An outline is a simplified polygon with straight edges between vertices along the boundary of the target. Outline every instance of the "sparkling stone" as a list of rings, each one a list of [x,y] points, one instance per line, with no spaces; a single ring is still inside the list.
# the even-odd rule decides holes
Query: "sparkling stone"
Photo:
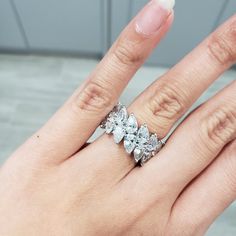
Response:
[[[124,145],[125,149],[129,154],[132,153],[132,152],[134,149],[136,145],[135,139],[136,139],[135,135],[133,134],[128,134],[125,136]]]
[[[149,140],[150,146],[151,144],[154,150],[155,148],[158,144],[158,140],[156,135],[154,134],[152,135],[151,136]]]
[[[149,132],[147,126],[143,125],[143,127],[142,125],[138,131],[137,138],[137,145],[141,148],[143,148],[145,145],[146,144],[148,143],[149,137]]]
[[[158,141],[157,136],[153,134],[153,136],[152,134],[149,140],[147,146],[146,144],[146,149],[150,152],[152,152],[156,150],[158,146]]]
[[[117,115],[116,120],[117,124],[121,125],[120,124],[124,125],[122,124],[127,121],[128,117],[128,113],[126,108],[125,106],[121,106],[121,107],[118,112]]]
[[[138,129],[138,124],[136,119],[134,115],[132,114],[131,114],[128,119],[126,125],[126,132],[129,133],[135,133]]]
[[[138,163],[141,159],[143,155],[143,151],[141,149],[137,148],[135,148],[134,153],[134,158],[136,163]]]
[[[122,127],[118,126],[116,126],[113,132],[113,136],[115,143],[119,144],[122,140],[124,137],[125,133]]]
[[[131,141],[134,142],[136,141],[136,137],[135,134],[127,134],[125,138],[126,139]]]
[[[149,140],[149,145],[148,143],[147,149],[155,155],[155,154],[161,150],[162,146],[163,146],[161,141],[159,141],[157,137],[155,136],[157,135],[152,135]]]
[[[105,126],[106,133],[109,134],[114,130],[115,126],[116,113],[114,112],[110,113],[110,114],[106,121]]]
[[[132,142],[128,140],[124,140],[124,145],[125,149],[127,152],[127,153],[131,154],[134,149],[136,144],[134,143],[136,142]]]

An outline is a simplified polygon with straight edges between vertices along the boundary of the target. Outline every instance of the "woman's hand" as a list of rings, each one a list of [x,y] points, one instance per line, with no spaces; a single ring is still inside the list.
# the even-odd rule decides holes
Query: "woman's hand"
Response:
[[[189,115],[173,134],[163,149],[142,168],[136,167],[131,157],[126,154],[122,145],[115,145],[110,135],[104,135],[87,147],[82,148],[94,131],[116,103],[126,85],[170,27],[173,19],[172,1],[152,0],[126,28],[93,73],[52,118],[10,157],[0,171],[0,235],[41,235],[167,235],[176,236],[202,235],[214,220],[236,197],[236,83],[234,82]],[[140,123],[147,123],[150,131],[163,138],[203,92],[226,70],[236,61],[236,14],[202,43],[179,63],[143,92],[129,107],[129,111],[134,113]]]

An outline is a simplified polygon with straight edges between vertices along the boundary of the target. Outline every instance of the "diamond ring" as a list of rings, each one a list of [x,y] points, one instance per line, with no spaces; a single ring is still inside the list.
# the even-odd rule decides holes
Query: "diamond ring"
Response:
[[[146,124],[139,126],[136,118],[133,113],[129,115],[125,106],[120,103],[119,102],[107,116],[101,124],[100,127],[105,130],[106,134],[113,134],[113,137],[116,144],[120,144],[123,139],[123,144],[125,149],[128,154],[133,154],[134,159],[135,163],[141,165],[141,166],[153,157],[160,151],[164,144],[164,142],[158,139],[157,135],[150,133]]]

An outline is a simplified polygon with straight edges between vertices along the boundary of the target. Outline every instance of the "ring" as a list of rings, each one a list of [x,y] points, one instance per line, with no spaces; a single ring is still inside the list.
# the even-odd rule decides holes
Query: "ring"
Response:
[[[157,135],[154,133],[150,133],[146,124],[144,124],[139,127],[136,117],[132,114],[129,115],[125,106],[120,103],[118,103],[113,109],[105,118],[102,122],[100,126],[103,130],[104,129],[106,134],[113,134],[113,137],[116,144],[120,144],[123,139],[123,144],[125,149],[128,154],[133,154],[133,156],[135,163],[141,166],[157,154],[161,149],[164,145],[163,141],[158,139]]]

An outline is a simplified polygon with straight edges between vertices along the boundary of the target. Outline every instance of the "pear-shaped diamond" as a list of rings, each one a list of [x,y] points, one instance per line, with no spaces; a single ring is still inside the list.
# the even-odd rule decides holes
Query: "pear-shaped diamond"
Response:
[[[116,144],[119,144],[122,140],[124,137],[125,133],[123,128],[124,127],[116,126],[113,132],[113,137]]]
[[[136,119],[134,115],[132,114],[131,114],[128,119],[126,125],[126,132],[129,133],[133,134],[134,133],[138,130],[138,124]]]

